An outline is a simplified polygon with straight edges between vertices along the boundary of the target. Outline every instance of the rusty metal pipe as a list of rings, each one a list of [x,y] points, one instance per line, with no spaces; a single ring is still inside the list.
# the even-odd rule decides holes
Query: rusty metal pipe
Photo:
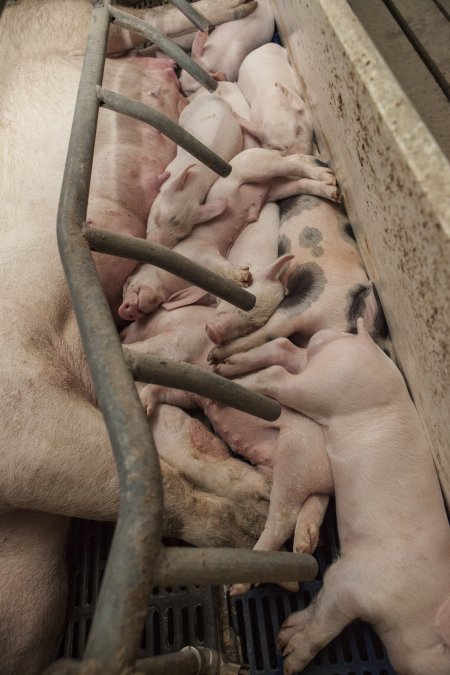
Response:
[[[216,173],[223,177],[229,175],[232,169],[231,165],[224,160],[179,125],[162,113],[143,103],[111,91],[102,87],[97,87],[97,94],[101,105],[116,112],[127,115],[146,123],[157,129],[202,162]]]
[[[204,31],[210,31],[213,27],[206,18],[202,15],[186,0],[170,0],[171,4],[178,8],[199,30]]]
[[[127,347],[123,347],[125,359],[136,380],[188,391],[216,401],[268,421],[277,420],[281,413],[281,405],[276,401],[250,390],[245,387],[203,368],[184,362],[179,362],[148,354],[141,353]]]
[[[141,675],[145,674],[154,675],[173,675],[177,673],[184,675],[216,675],[239,671],[239,665],[233,666],[229,669],[222,661],[217,651],[206,648],[187,646],[178,652],[140,659],[136,663],[134,668],[125,670],[130,675]],[[100,661],[93,659],[80,661],[73,659],[62,659],[52,664],[44,671],[44,675],[105,675]]]
[[[191,585],[216,585],[237,583],[307,581],[314,579],[318,571],[318,563],[312,555],[304,553],[270,552],[244,549],[168,547],[163,549],[155,575],[156,582],[158,586]]]
[[[213,93],[219,84],[177,45],[171,40],[157,29],[151,26],[144,21],[128,13],[111,6],[110,9],[111,19],[121,27],[132,32],[142,35],[145,39],[154,43],[165,53],[172,58],[204,87]]]
[[[120,482],[120,504],[118,521],[85,654],[86,660],[93,659],[101,663],[101,672],[116,675],[135,663],[148,598],[153,582],[151,574],[160,551],[162,512],[162,484],[158,457],[143,409],[138,398],[133,379],[124,361],[122,349],[106,298],[101,287],[89,247],[81,232],[81,225],[86,219],[88,197],[99,105],[95,87],[101,84],[110,19],[108,4],[93,9],[68,151],[57,219],[57,234],[59,250],[100,408],[104,416],[117,465]]]
[[[236,284],[220,276],[166,247],[138,238],[111,232],[102,229],[85,226],[83,230],[83,235],[92,250],[150,263],[168,271],[213,294],[247,311],[255,305],[256,300],[255,296]]]

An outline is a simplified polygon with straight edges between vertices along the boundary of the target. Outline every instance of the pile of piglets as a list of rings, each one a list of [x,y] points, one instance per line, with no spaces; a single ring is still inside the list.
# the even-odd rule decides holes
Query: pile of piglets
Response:
[[[159,268],[144,264],[126,280],[118,315],[129,323],[122,331],[123,342],[133,349],[202,366],[273,397],[282,404],[282,415],[270,424],[197,395],[153,385],[137,385],[159,440],[162,418],[170,419],[168,404],[186,409],[201,409],[221,441],[273,479],[268,519],[255,547],[260,550],[278,550],[292,537],[294,551],[313,553],[330,494],[335,493],[342,554],[326,574],[322,590],[308,608],[289,617],[278,634],[279,646],[284,649],[286,674],[300,671],[350,620],[359,617],[371,622],[384,642],[398,674],[450,673],[449,617],[450,575],[450,535],[443,501],[427,441],[399,370],[377,344],[386,347],[387,329],[375,289],[367,277],[331,170],[314,154],[312,122],[285,48],[271,41],[275,26],[270,0],[259,0],[257,9],[247,17],[218,27],[210,34],[198,32],[192,44],[192,57],[219,81],[216,93],[207,93],[183,70],[178,83],[189,102],[178,104],[179,124],[232,165],[230,176],[221,179],[181,148],[169,155],[154,184],[147,224],[147,240],[170,247],[213,271],[249,289],[258,299],[253,310],[243,312]],[[161,104],[161,87],[157,84],[148,94]],[[230,593],[244,593],[249,586],[235,584]],[[163,450],[168,457],[179,452],[176,444]]]

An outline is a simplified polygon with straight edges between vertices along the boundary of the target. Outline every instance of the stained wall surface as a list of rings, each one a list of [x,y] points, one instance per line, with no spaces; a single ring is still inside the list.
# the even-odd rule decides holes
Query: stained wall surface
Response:
[[[306,91],[309,105],[314,118],[318,145],[325,159],[329,158],[344,194],[345,206],[355,233],[368,273],[380,296],[386,315],[398,363],[404,374],[431,445],[445,495],[450,505],[450,356],[449,352],[450,320],[450,165],[345,0],[274,0],[273,4],[280,33]]]

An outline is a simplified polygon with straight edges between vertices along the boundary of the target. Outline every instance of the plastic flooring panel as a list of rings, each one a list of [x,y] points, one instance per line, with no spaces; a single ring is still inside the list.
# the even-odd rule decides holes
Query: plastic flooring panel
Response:
[[[321,586],[324,572],[339,553],[334,510],[332,506],[328,511],[322,530],[321,539],[315,555],[319,564],[319,573],[316,580],[302,584],[299,593],[288,592],[275,585],[263,585],[242,596],[229,599],[224,588],[192,586],[188,587],[154,588],[149,599],[149,607],[142,635],[140,656],[151,656],[177,651],[186,645],[203,646],[221,650],[225,660],[247,664],[251,675],[282,675],[282,657],[275,644],[276,635],[281,624],[290,613],[308,605]],[[92,618],[114,528],[114,524],[86,521],[74,521],[69,552],[70,565],[68,614],[66,629],[59,656],[81,658],[83,653]],[[395,675],[380,640],[368,624],[356,620],[318,654],[302,673],[306,675]]]

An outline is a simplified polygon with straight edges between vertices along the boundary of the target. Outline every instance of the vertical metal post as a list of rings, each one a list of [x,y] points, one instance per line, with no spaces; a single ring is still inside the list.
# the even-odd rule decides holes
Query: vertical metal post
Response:
[[[131,374],[125,364],[120,343],[105,296],[101,288],[89,248],[81,233],[81,224],[85,221],[98,113],[97,85],[101,85],[110,20],[109,7],[108,3],[93,9],[86,52],[70,141],[58,214],[57,232],[59,249],[100,407],[107,425],[119,473],[121,499],[118,521],[84,658],[97,661],[103,673],[118,674],[135,663],[146,606],[152,583],[151,578],[160,550],[162,511],[162,485],[158,458],[144,411],[139,401]]]

